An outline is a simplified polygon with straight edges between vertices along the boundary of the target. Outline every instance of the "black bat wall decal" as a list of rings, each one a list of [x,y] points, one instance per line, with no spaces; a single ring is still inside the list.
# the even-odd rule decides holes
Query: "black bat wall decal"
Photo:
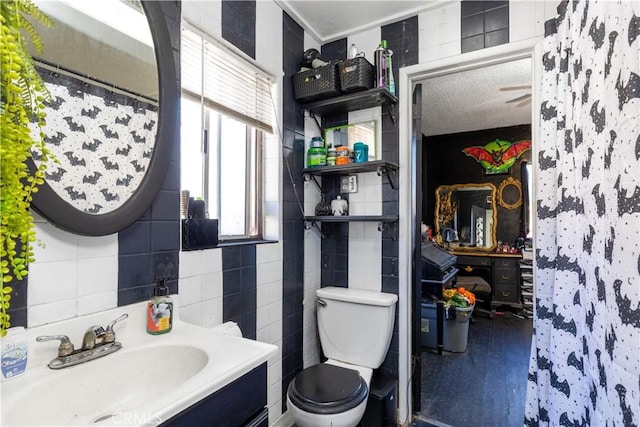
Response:
[[[117,124],[121,124],[127,127],[132,117],[131,115],[127,114],[123,117],[122,118],[118,117],[115,118],[115,123]]]
[[[86,200],[86,193],[84,192],[79,192],[75,190],[73,186],[69,186],[64,188],[72,200]]]
[[[85,116],[93,119],[97,117],[98,113],[102,111],[101,109],[96,106],[92,107],[94,108],[88,110],[84,108],[82,108],[81,112],[81,116]]]
[[[143,152],[143,158],[151,158],[152,154],[152,150],[148,150]]]
[[[112,130],[108,128],[108,126],[103,124],[99,126],[102,130],[106,138],[113,138],[118,139],[119,137],[117,132]]]
[[[86,166],[86,162],[84,158],[76,157],[75,157],[73,152],[69,151],[68,151],[63,154],[67,157],[67,158],[72,166]]]
[[[76,122],[74,122],[72,117],[68,116],[63,118],[67,123],[70,130],[74,132],[80,132],[84,133],[85,129],[83,125],[81,125]]]
[[[118,163],[112,162],[105,156],[104,156],[100,158],[100,159],[105,167],[106,170],[119,170],[119,166]]]

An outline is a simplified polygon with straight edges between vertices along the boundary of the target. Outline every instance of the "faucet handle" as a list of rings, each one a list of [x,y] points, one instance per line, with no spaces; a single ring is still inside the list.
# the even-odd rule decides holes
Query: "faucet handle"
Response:
[[[106,330],[102,339],[104,343],[108,343],[116,341],[115,340],[115,333],[113,329],[114,325],[120,321],[125,319],[128,318],[128,314],[126,313],[114,320],[108,324]]]
[[[54,340],[60,340],[60,344],[58,348],[58,357],[64,357],[70,355],[74,350],[74,346],[66,335],[53,335],[49,336],[37,336],[36,341],[40,342],[44,342]]]

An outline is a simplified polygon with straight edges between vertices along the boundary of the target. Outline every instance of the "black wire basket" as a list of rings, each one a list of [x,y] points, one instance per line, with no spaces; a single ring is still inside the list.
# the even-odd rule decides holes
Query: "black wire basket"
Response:
[[[369,89],[374,87],[374,68],[372,64],[367,61],[364,57],[356,57],[356,58],[340,61],[338,66],[340,77],[340,88],[342,93],[347,93]]]

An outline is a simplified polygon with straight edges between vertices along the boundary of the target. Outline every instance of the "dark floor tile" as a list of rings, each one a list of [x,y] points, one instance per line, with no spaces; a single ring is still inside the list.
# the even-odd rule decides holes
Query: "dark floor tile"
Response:
[[[492,319],[478,317],[475,323],[469,325],[468,346],[466,352],[462,354],[444,352],[441,356],[430,350],[422,352],[422,392],[420,418],[429,420],[435,424],[441,423],[453,426],[523,426],[528,368],[532,330],[532,321],[528,319],[519,319],[506,314]]]

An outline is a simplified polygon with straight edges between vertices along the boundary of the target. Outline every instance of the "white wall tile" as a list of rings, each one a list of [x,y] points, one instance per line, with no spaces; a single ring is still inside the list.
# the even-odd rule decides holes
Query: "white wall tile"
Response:
[[[78,284],[77,278],[78,262],[75,260],[71,261],[65,261],[41,263],[35,263],[29,266],[27,297],[28,305],[31,306],[63,300],[74,299],[77,297]]]
[[[118,257],[118,237],[117,233],[105,236],[75,236],[78,248],[78,259],[85,259],[99,257],[111,256]]]
[[[45,303],[45,304],[32,305],[29,302],[28,311],[28,327],[33,327],[67,319],[72,318],[77,316],[77,301],[74,297],[73,299],[68,299]]]
[[[222,285],[223,276],[221,271],[219,272],[206,274],[202,276],[203,299],[208,300],[214,298],[218,298],[222,297],[223,292]]]
[[[180,251],[179,256],[179,278],[184,278],[196,276],[202,274],[203,270],[203,257],[202,253],[205,251],[195,250],[197,251]]]
[[[199,1],[191,0],[189,1],[182,2],[182,18],[192,24],[211,35],[221,38],[221,0],[211,0]]]
[[[223,323],[223,306],[222,297],[217,297],[210,299],[204,300],[202,303],[202,326],[207,327],[212,327]]]
[[[100,294],[93,294],[85,296],[79,296],[77,300],[77,316],[81,316],[93,313],[96,313],[117,307],[117,290]]]
[[[113,292],[117,292],[118,260],[118,256],[111,256],[109,257],[93,258],[85,259],[78,263],[77,278],[77,292],[78,296],[86,296],[99,293]]]
[[[180,320],[196,325],[201,326],[203,325],[203,303],[197,303],[189,305],[182,305],[180,308]]]
[[[180,306],[184,307],[203,301],[203,291],[202,276],[193,276],[195,277],[190,277],[179,280],[179,284]]]
[[[215,249],[208,249],[202,251],[202,273],[206,274],[211,273],[222,272],[222,248],[217,248]]]
[[[59,229],[46,222],[40,221],[35,222],[35,230],[37,238],[37,242],[34,246],[34,255],[37,263],[41,263],[53,261],[76,260],[78,256],[77,236]]]

